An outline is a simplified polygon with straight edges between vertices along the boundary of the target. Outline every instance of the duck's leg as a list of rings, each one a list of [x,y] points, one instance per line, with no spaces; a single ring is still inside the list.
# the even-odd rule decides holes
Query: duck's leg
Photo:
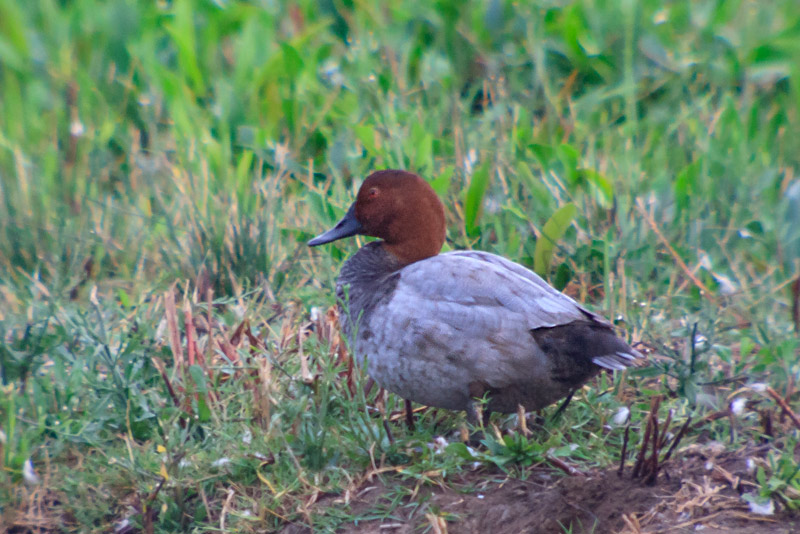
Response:
[[[470,400],[468,404],[466,409],[467,421],[471,426],[477,427],[479,423],[479,413],[478,409],[474,400]]]
[[[557,418],[563,413],[570,402],[576,390],[572,390],[563,401],[551,418],[551,420],[555,420]]]
[[[414,417],[413,410],[412,401],[405,399],[405,414],[407,426],[409,430],[414,431],[415,429]]]
[[[375,383],[375,381],[372,377],[368,377],[368,379],[364,387],[364,392],[365,396],[368,396],[371,390]]]
[[[476,447],[480,445],[482,440],[486,438],[485,429],[489,422],[491,412],[487,409],[482,411],[480,408],[480,399],[471,399],[466,408],[467,421],[475,430],[467,436],[465,432],[463,435],[466,442],[469,446]]]

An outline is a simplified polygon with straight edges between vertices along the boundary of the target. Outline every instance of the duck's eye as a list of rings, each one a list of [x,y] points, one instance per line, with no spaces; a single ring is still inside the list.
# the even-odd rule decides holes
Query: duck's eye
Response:
[[[369,191],[369,195],[368,193],[369,198],[374,198],[378,196],[379,194],[379,190],[376,188],[371,188]]]

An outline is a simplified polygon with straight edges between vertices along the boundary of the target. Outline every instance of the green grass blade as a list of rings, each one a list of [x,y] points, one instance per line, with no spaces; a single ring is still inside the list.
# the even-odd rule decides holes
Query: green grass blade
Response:
[[[541,276],[545,277],[548,273],[554,250],[556,245],[572,222],[576,214],[577,210],[576,206],[572,203],[568,203],[557,210],[546,223],[542,230],[542,234],[537,241],[534,253],[534,270]]]

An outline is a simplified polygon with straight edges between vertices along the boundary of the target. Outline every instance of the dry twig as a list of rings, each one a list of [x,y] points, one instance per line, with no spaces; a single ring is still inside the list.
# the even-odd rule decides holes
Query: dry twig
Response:
[[[784,412],[792,421],[797,428],[800,429],[800,418],[794,413],[786,400],[776,391],[771,387],[767,386],[766,391],[768,395],[774,399]]]
[[[678,265],[692,282],[712,304],[716,304],[716,300],[712,293],[705,285],[692,271],[681,257],[675,250],[660,230],[655,222],[645,208],[641,199],[637,199],[637,209],[650,227],[668,251]]]

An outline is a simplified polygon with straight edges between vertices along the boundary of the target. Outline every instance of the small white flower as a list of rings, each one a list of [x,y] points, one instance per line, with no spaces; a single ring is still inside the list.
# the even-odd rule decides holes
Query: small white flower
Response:
[[[704,467],[707,471],[711,471],[714,467],[714,463],[711,461],[707,461],[704,466]]]
[[[448,442],[445,438],[441,436],[437,436],[432,443],[428,446],[434,450],[435,454],[439,454],[448,446]]]
[[[767,385],[763,383],[755,383],[750,385],[750,388],[754,391],[761,393],[766,392],[767,388]]]
[[[245,427],[242,437],[242,442],[247,445],[251,444],[252,438],[252,433],[249,428]]]
[[[26,483],[33,485],[39,484],[40,480],[34,470],[31,459],[27,459],[23,465],[23,478]]]
[[[737,285],[729,278],[721,274],[712,272],[712,275],[717,283],[719,284],[720,292],[724,295],[730,295],[738,291]]]
[[[315,306],[310,309],[310,320],[313,322],[317,322],[319,318],[320,313],[319,312],[319,308]]]
[[[730,409],[733,414],[738,416],[743,415],[746,404],[746,398],[740,397],[733,400],[730,404]]]
[[[213,462],[212,465],[214,467],[221,467],[230,463],[231,461],[228,457],[223,457]]]
[[[70,134],[74,137],[80,137],[85,132],[85,128],[83,124],[80,120],[73,120],[70,125]]]
[[[756,464],[752,457],[746,459],[746,467],[748,474],[752,474],[756,469]]]
[[[757,495],[752,493],[749,493],[742,495],[748,503],[751,513],[768,516],[774,514],[775,508],[774,503],[771,498],[764,501]]]
[[[320,73],[328,82],[337,87],[343,85],[344,81],[344,77],[341,72],[339,64],[331,58],[321,66]]]
[[[694,339],[694,348],[698,350],[703,349],[705,348],[708,342],[707,338],[701,334],[697,334]]]
[[[630,409],[626,406],[621,406],[613,417],[612,420],[615,425],[620,426],[624,424],[628,421],[630,413]]]

